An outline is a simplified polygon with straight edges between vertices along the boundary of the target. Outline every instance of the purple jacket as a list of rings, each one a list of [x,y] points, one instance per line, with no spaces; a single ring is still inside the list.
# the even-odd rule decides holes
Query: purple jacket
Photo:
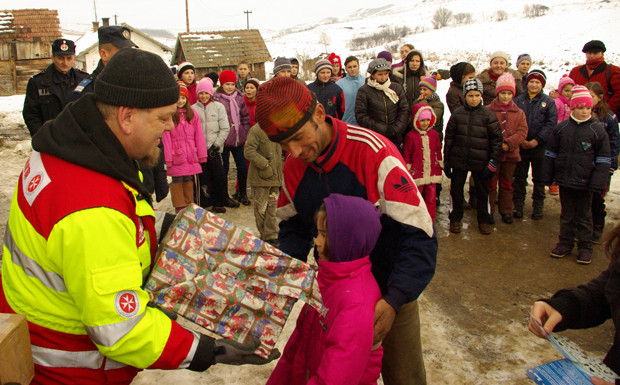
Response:
[[[206,145],[199,116],[196,114],[191,122],[187,122],[185,112],[185,110],[179,110],[180,118],[179,122],[172,131],[165,131],[162,140],[164,148],[164,154],[168,176],[183,176],[200,174],[202,170],[200,163],[207,162],[207,152]]]
[[[230,125],[230,131],[224,145],[226,147],[240,147],[244,146],[250,126],[250,122],[249,113],[242,94],[239,90],[235,90],[233,94],[238,108],[239,119],[240,124],[236,126],[231,114],[236,112],[231,111],[231,104],[229,100],[223,96],[223,92],[215,92],[212,99],[223,104],[227,113]]]
[[[267,384],[271,385],[376,384],[380,374],[383,350],[381,346],[373,350],[374,306],[381,297],[379,288],[371,272],[371,264],[368,255],[373,249],[381,229],[380,214],[369,201],[356,197],[333,194],[325,199],[327,213],[328,235],[330,246],[330,261],[320,261],[319,267],[318,282],[325,305],[329,310],[326,319],[306,304],[301,311],[296,328],[290,338],[278,363]],[[350,223],[364,223],[364,226],[350,226]]]

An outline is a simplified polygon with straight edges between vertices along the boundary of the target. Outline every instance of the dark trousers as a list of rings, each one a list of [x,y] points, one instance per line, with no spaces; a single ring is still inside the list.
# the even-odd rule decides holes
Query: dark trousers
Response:
[[[201,187],[200,192],[200,204],[202,207],[215,206],[224,207],[228,197],[227,186],[227,182],[222,163],[221,155],[219,153],[214,156],[209,156],[207,162],[202,164],[202,172],[199,177]],[[204,188],[208,192],[208,196],[204,194]]]
[[[585,190],[578,190],[560,186],[560,200],[561,206],[560,225],[559,244],[565,246],[572,247],[576,237],[579,250],[592,250],[592,192]]]
[[[449,215],[450,222],[461,222],[463,215],[464,187],[467,177],[468,171],[457,170],[453,170],[452,174],[450,190],[451,200],[451,211]],[[478,223],[490,223],[489,205],[488,204],[489,193],[487,188],[478,188],[474,191],[476,192],[477,206],[477,217]],[[472,172],[471,174],[474,180],[475,186],[487,186],[487,181],[482,178],[480,173],[476,173]]]
[[[545,196],[545,184],[541,182],[543,162],[544,158],[545,145],[543,144],[533,149],[527,150],[521,149],[520,153],[522,160],[517,165],[514,175],[514,181],[513,186],[514,190],[513,201],[515,207],[523,207],[525,202],[527,181],[530,165],[532,169],[533,191],[532,198],[534,207],[543,207]]]
[[[610,187],[611,177],[611,173],[607,186],[605,190],[602,194],[598,193],[594,193],[592,199],[592,210],[593,228],[602,230],[605,225],[606,210],[605,201],[605,196]]]
[[[223,165],[225,176],[229,175],[228,174],[229,168],[229,161],[231,152],[237,168],[237,181],[240,193],[244,195],[246,194],[247,178],[247,164],[244,155],[244,146],[239,147],[224,147],[222,155]]]

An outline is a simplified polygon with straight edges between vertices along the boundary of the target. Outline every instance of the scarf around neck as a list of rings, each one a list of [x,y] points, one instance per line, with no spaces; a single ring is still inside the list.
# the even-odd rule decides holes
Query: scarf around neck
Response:
[[[391,83],[390,79],[388,77],[387,81],[382,84],[379,83],[372,78],[369,78],[367,83],[369,86],[381,91],[383,91],[386,96],[395,104],[399,101],[399,98],[395,91],[388,87],[392,84]]]
[[[588,69],[588,70],[592,71],[598,67],[598,66],[604,62],[604,57],[602,57],[597,59],[591,60],[586,60],[586,65]]]
[[[221,92],[220,95],[223,99],[229,100],[230,110],[230,115],[233,124],[233,128],[238,131],[240,127],[240,112],[239,107],[236,100],[236,92],[233,92],[233,94],[226,94],[225,92]]]

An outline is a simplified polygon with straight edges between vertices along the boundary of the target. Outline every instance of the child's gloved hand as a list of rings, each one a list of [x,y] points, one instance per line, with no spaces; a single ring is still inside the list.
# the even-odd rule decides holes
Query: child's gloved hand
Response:
[[[497,170],[497,166],[494,164],[493,160],[490,160],[488,164],[486,169],[483,172],[481,176],[484,179],[488,179],[492,178]]]

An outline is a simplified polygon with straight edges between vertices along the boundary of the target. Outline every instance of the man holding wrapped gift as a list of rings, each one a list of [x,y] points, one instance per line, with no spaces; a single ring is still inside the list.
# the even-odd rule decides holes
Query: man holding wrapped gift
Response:
[[[278,204],[278,214],[281,218],[279,237],[280,249],[301,260],[306,260],[315,231],[314,216],[325,197],[332,193],[362,197],[370,201],[380,209],[382,229],[376,245],[370,256],[372,270],[383,295],[375,307],[374,343],[383,342],[384,352],[382,375],[385,384],[426,384],[426,378],[422,356],[417,299],[434,274],[437,250],[437,241],[432,222],[423,200],[399,152],[391,142],[381,135],[366,129],[350,125],[328,116],[314,94],[294,80],[286,78],[275,78],[261,85],[258,92],[256,116],[258,123],[272,141],[278,142],[290,155],[284,166],[284,181]],[[351,225],[365,226],[362,222]]]
[[[109,62],[95,81],[95,92],[87,94],[63,110],[57,117],[42,126],[32,143],[34,150],[21,173],[12,202],[5,238],[0,291],[0,312],[25,314],[28,319],[37,384],[129,384],[141,368],[205,370],[215,363],[242,364],[246,363],[263,364],[278,356],[277,351],[268,360],[252,355],[257,345],[218,340],[186,330],[157,309],[147,306],[150,297],[142,288],[142,282],[149,272],[157,246],[154,215],[149,194],[142,183],[136,160],[149,164],[159,160],[158,145],[164,132],[172,130],[179,86],[165,63],[157,55],[136,49],[121,49]]]

